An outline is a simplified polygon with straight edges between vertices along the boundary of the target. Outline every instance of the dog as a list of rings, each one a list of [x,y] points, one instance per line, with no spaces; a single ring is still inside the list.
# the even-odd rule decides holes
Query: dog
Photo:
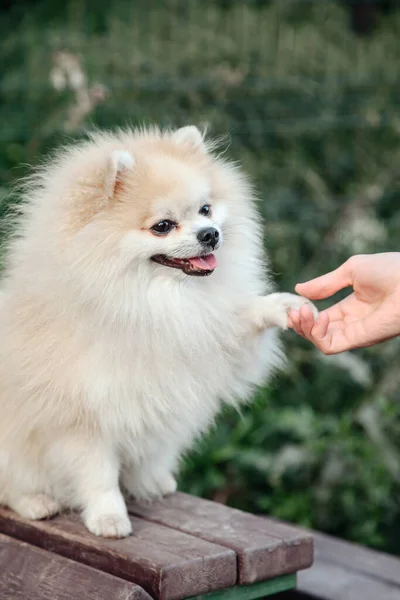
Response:
[[[240,167],[223,158],[195,125],[174,130],[144,129],[93,133],[84,141],[61,150],[24,182],[18,227],[10,240],[0,297],[0,501],[27,519],[45,519],[66,508],[79,509],[87,529],[97,536],[124,537],[132,532],[124,498],[127,494],[141,501],[174,493],[180,458],[212,423],[223,404],[236,405],[250,400],[256,387],[268,380],[285,362],[277,330],[287,328],[287,312],[309,302],[297,295],[276,292],[269,273],[263,246],[263,227],[257,210],[254,190]]]

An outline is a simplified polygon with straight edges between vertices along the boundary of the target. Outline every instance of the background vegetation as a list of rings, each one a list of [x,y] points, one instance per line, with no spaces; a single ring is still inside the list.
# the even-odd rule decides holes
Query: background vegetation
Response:
[[[348,1],[270,0],[135,0],[69,0],[63,3],[41,0],[37,2],[0,3],[0,123],[0,220],[7,208],[13,183],[55,146],[81,136],[87,126],[111,127],[128,123],[209,124],[212,134],[230,134],[229,156],[241,161],[260,189],[260,209],[265,220],[265,239],[280,287],[290,291],[296,282],[333,268],[353,253],[398,250],[400,221],[399,72],[400,11],[381,15],[372,2],[376,27],[353,27],[349,27]],[[266,513],[400,554],[400,398],[399,341],[337,357],[324,357],[291,333],[286,334],[290,368],[267,389],[263,389],[242,415],[226,412],[208,438],[202,441],[184,465],[181,488],[246,509]]]

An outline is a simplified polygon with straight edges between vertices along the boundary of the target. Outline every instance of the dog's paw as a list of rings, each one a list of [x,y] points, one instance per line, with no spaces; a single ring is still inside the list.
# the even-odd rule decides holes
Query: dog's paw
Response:
[[[132,531],[131,523],[127,515],[115,514],[99,514],[97,515],[92,515],[85,519],[85,524],[88,530],[96,536],[110,538],[123,538],[129,536]]]
[[[158,490],[160,496],[167,496],[172,494],[176,492],[177,488],[177,481],[171,474],[167,474],[163,477],[159,477],[158,482]]]
[[[318,311],[314,304],[308,299],[298,295],[289,293],[282,293],[277,295],[280,297],[278,299],[281,304],[281,306],[285,313],[285,315],[280,315],[282,319],[282,324],[284,321],[284,325],[283,329],[287,329],[287,317],[290,311],[294,310],[298,311],[303,306],[307,306],[311,309],[315,322],[318,318]]]
[[[10,504],[10,509],[11,508],[20,515],[25,518],[33,520],[39,520],[49,518],[59,512],[60,508],[59,504],[51,497],[45,494],[30,494],[20,496],[19,498]]]
[[[128,493],[137,500],[153,500],[165,496],[173,494],[177,488],[177,483],[172,474],[168,473],[163,474],[157,473],[157,475],[148,472],[147,473],[145,467],[139,477],[136,475],[130,474],[130,476],[125,475],[123,478],[123,484]]]
[[[274,293],[266,296],[258,297],[254,299],[250,310],[250,318],[252,323],[256,330],[261,331],[273,327],[278,327],[286,331],[288,324],[288,315],[291,310],[300,310],[301,306],[306,305],[310,307],[313,313],[315,321],[318,317],[318,311],[311,301],[299,295],[288,293]]]

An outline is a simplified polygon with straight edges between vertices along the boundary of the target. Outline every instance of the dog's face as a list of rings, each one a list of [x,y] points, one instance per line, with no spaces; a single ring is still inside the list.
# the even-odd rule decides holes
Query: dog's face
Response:
[[[121,244],[123,251],[163,271],[176,274],[176,269],[189,276],[202,276],[211,275],[217,267],[219,251],[224,243],[223,232],[229,212],[226,199],[214,170],[213,159],[208,154],[200,133],[195,127],[186,127],[165,138],[137,143],[131,152],[115,151],[110,158],[106,178],[106,188],[111,199],[108,217],[124,233]]]

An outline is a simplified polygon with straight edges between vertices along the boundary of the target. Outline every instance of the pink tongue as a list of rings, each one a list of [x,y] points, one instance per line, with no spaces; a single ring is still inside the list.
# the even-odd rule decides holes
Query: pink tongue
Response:
[[[212,254],[206,256],[200,257],[196,257],[188,259],[191,264],[198,270],[214,270],[217,265],[217,261],[214,255]]]

